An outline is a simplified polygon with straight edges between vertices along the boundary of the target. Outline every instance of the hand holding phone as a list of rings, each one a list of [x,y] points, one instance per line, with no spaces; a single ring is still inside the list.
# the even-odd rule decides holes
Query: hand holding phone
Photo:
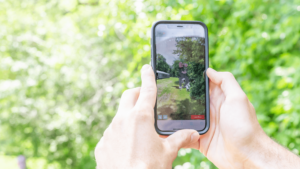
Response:
[[[206,25],[202,22],[190,21],[160,21],[153,24],[152,31],[152,66],[156,76],[157,88],[157,100],[155,110],[155,127],[158,134],[165,135],[169,135],[178,130],[185,129],[192,129],[197,130],[199,134],[203,134],[207,132],[209,128],[209,97],[208,80],[207,75],[203,76],[203,72],[208,68],[208,33]]]
[[[152,68],[148,65],[145,65],[142,70],[142,87],[140,88],[130,89],[124,92],[121,99],[118,111],[112,122],[106,130],[96,148],[95,155],[98,169],[103,168],[103,169],[112,168],[151,168],[155,169],[160,168],[172,168],[172,163],[176,157],[180,148],[184,148],[199,147],[199,134],[194,130],[182,130],[177,132],[165,139],[161,139],[154,129],[153,125],[154,121],[153,110],[156,98],[156,87],[154,75]]]
[[[250,163],[268,164],[275,159],[272,154],[276,152],[281,148],[277,148],[274,151],[274,142],[264,133],[257,120],[255,110],[245,94],[232,74],[228,72],[218,72],[208,67],[206,73],[210,80],[210,111],[211,119],[210,128],[208,132],[200,137],[200,152],[202,153],[219,168],[277,168],[277,166],[254,166]],[[286,169],[291,167],[282,167]],[[268,156],[268,160],[264,158]]]

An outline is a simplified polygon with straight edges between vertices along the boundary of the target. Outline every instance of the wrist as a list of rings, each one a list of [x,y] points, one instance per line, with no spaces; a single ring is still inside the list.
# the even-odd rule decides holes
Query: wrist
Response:
[[[249,154],[245,161],[244,160],[243,167],[244,169],[257,168],[268,168],[266,165],[270,159],[270,153],[274,153],[277,154],[276,150],[279,145],[275,142],[268,136],[262,131],[256,138],[251,147],[251,150],[249,150]]]
[[[300,158],[296,155],[289,151],[285,148],[278,144],[265,134],[260,137],[261,138],[257,144],[257,145],[253,150],[247,160],[245,160],[243,168],[247,169],[254,168],[298,168],[300,165]]]

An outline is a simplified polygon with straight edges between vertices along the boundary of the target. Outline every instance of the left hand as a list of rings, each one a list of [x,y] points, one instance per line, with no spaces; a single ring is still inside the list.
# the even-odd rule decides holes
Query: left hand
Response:
[[[165,139],[159,137],[154,128],[154,107],[156,100],[156,95],[157,91],[153,69],[148,65],[144,65],[141,71],[142,77],[142,87],[138,88],[130,89],[124,92],[121,99],[118,111],[112,122],[105,132],[95,150],[95,154],[97,165],[97,169],[118,168],[168,168],[172,168],[172,163],[176,157],[180,148],[189,147],[199,148],[199,134],[194,130],[181,130],[177,132]]]

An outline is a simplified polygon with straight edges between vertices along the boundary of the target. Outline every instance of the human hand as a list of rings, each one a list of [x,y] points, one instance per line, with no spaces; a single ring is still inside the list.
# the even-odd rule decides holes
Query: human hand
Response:
[[[124,92],[121,99],[118,111],[112,122],[103,135],[95,150],[95,154],[97,165],[97,169],[104,168],[156,168],[154,169],[163,168],[171,168],[173,162],[177,155],[179,149],[191,145],[198,144],[199,134],[194,130],[181,130],[177,132],[165,139],[159,137],[154,128],[154,107],[156,100],[156,95],[157,91],[153,69],[148,65],[144,65],[141,71],[142,87],[140,88],[130,89]]]
[[[247,97],[232,74],[227,72],[217,72],[209,67],[206,72],[210,80],[210,128],[208,132],[200,137],[200,151],[219,168],[243,168],[245,164],[249,160],[254,156],[254,152],[261,147],[262,140],[267,139],[267,137],[260,126],[257,120],[255,110],[253,106],[249,101]]]

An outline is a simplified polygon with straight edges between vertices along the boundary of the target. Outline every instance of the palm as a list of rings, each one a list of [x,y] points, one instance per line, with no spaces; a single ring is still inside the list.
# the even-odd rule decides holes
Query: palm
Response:
[[[210,128],[208,132],[200,138],[200,151],[211,160],[214,164],[220,168],[232,168],[233,165],[243,165],[235,163],[236,160],[243,161],[249,157],[243,153],[237,150],[241,149],[243,145],[251,142],[250,133],[253,132],[253,125],[256,125],[257,121],[254,109],[251,103],[250,103],[245,95],[238,95],[231,97],[226,96],[221,88],[221,84],[216,84],[210,81]]]

